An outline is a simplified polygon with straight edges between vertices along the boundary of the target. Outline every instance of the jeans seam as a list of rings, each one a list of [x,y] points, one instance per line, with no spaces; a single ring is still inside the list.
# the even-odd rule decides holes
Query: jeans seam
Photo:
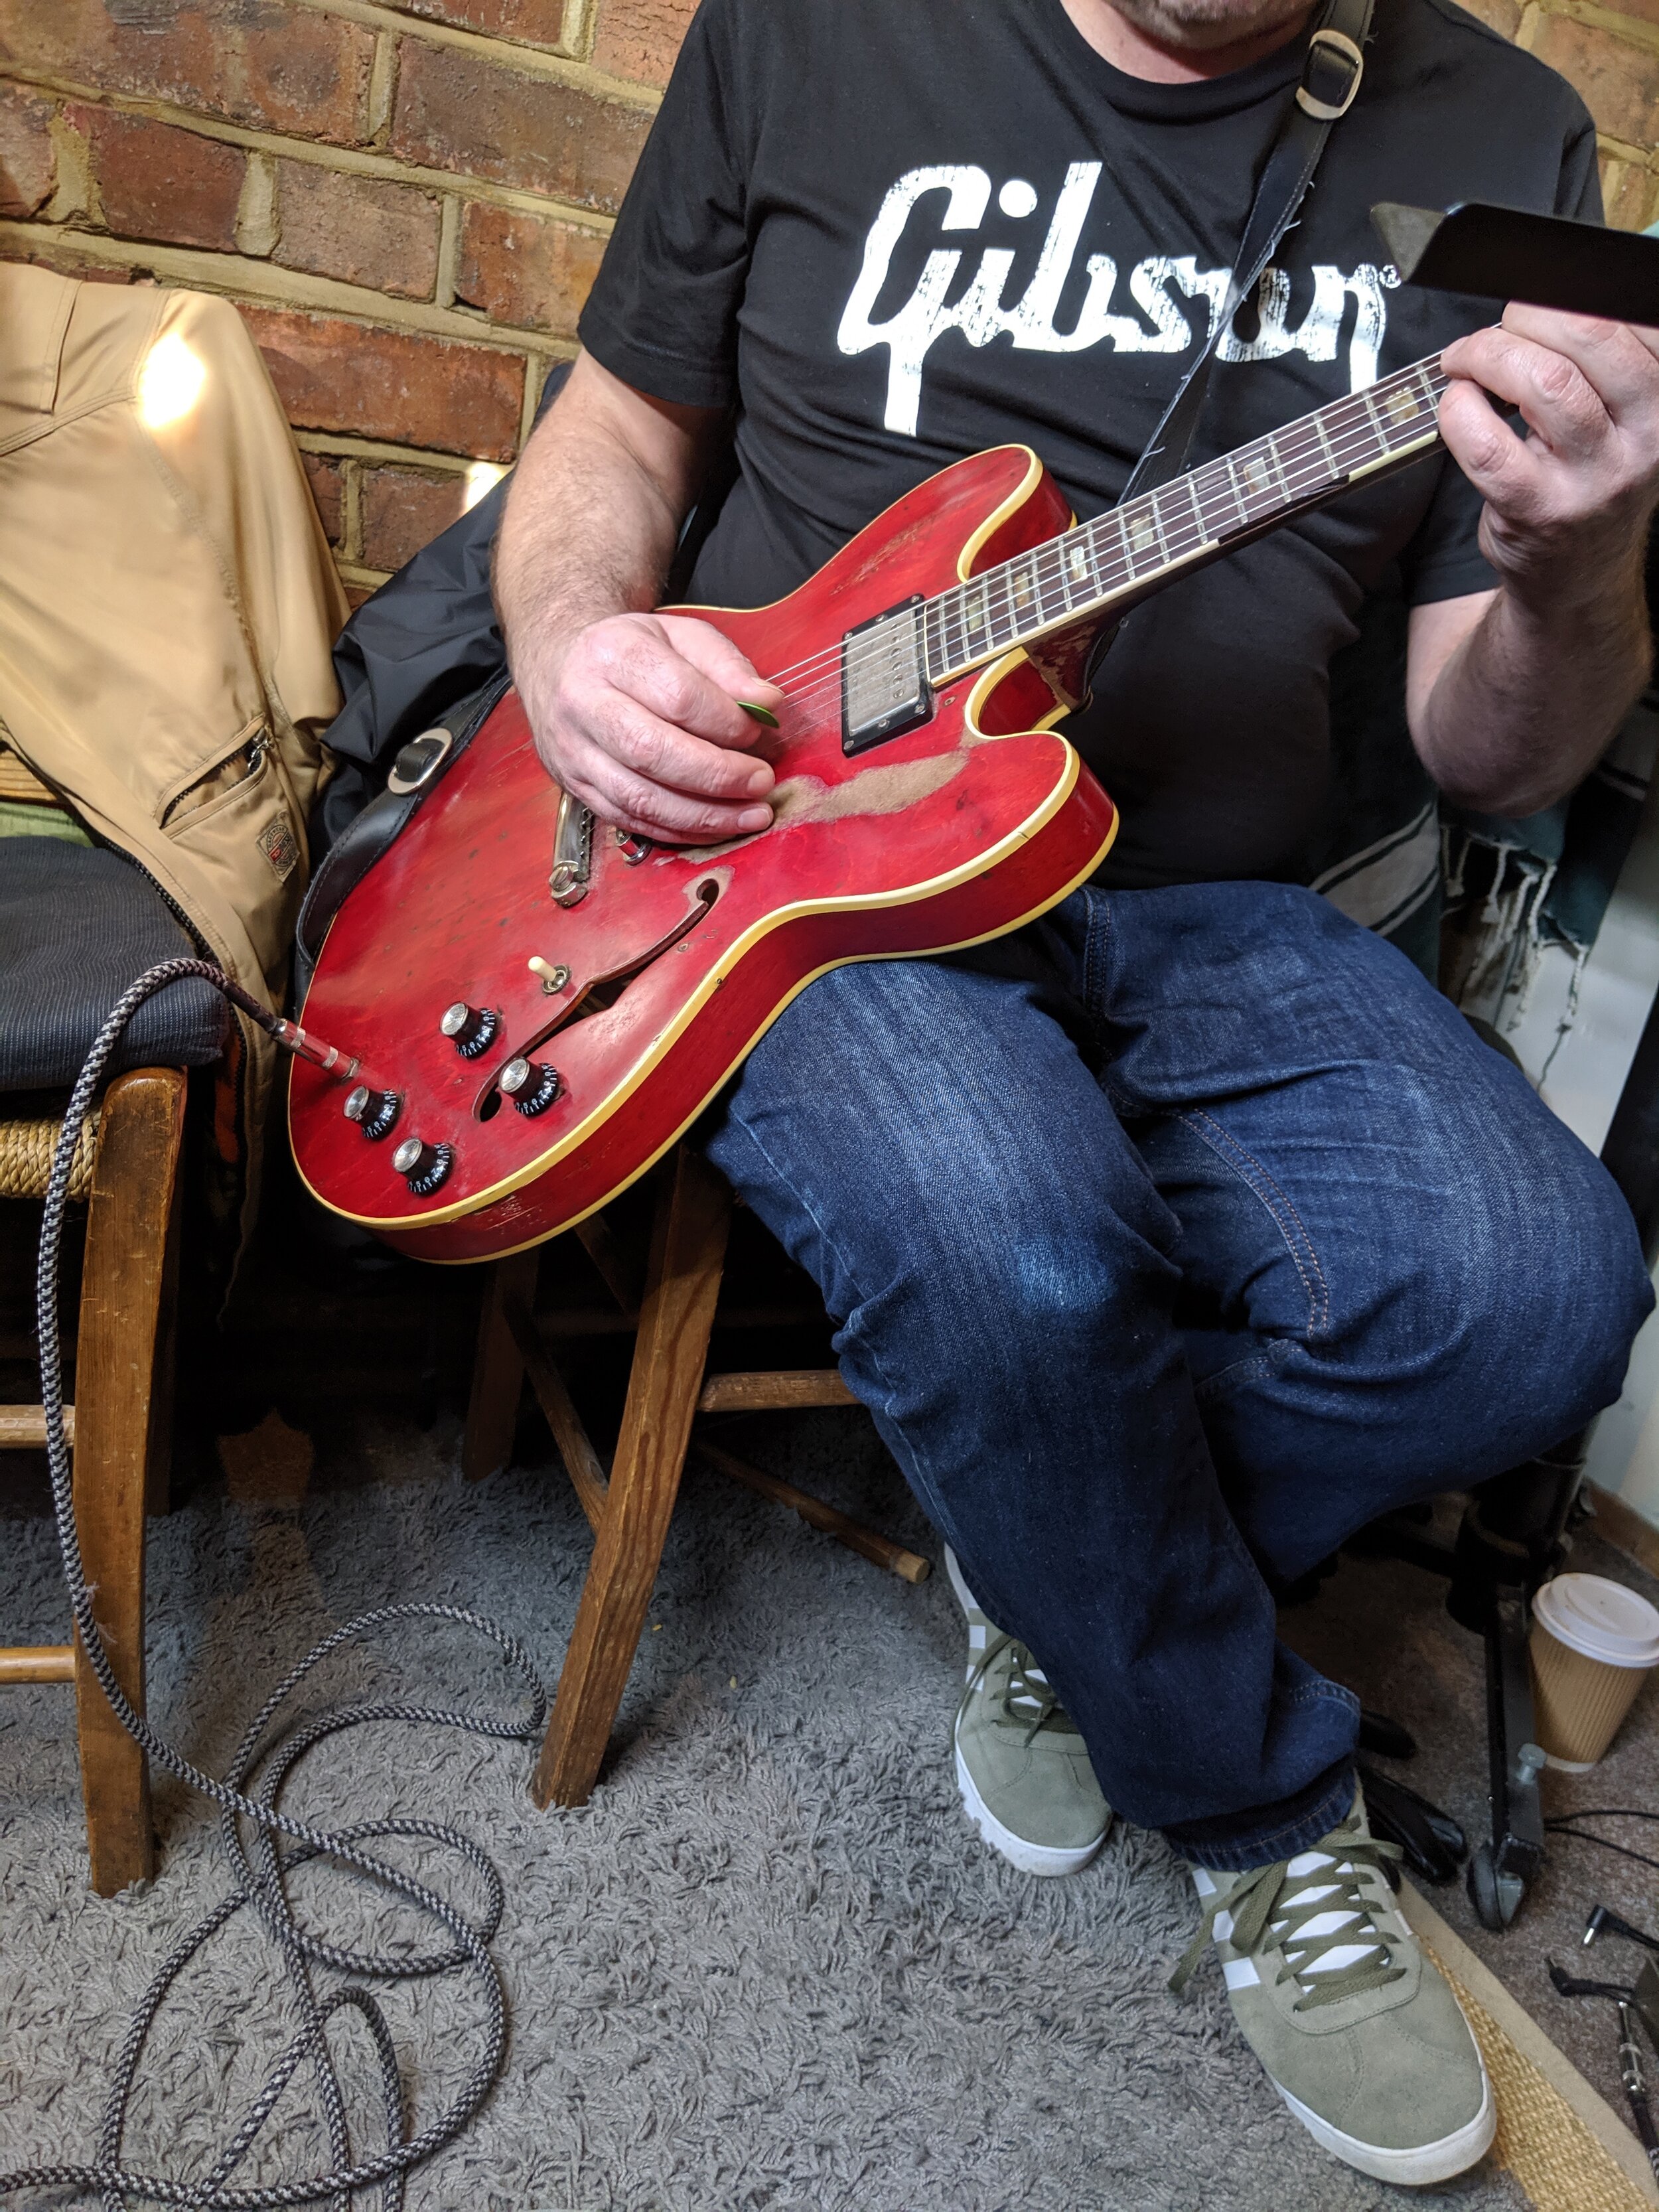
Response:
[[[1177,1116],[1246,1183],[1276,1224],[1304,1287],[1309,1304],[1308,1336],[1313,1341],[1328,1328],[1330,1316],[1330,1291],[1312,1242],[1291,1200],[1264,1166],[1206,1111],[1195,1108]]]
[[[1084,893],[1089,917],[1085,943],[1083,996],[1088,1016],[1103,1056],[1106,1046],[1105,1024],[1099,1010],[1103,1004],[1103,994],[1097,987],[1103,958],[1103,941],[1110,930],[1109,909],[1104,898],[1091,898],[1086,889]],[[1103,1079],[1100,1085],[1112,1103],[1116,1105]]]
[[[1293,1339],[1273,1340],[1264,1346],[1194,1382],[1194,1395],[1201,1407],[1229,1391],[1271,1376],[1295,1350]]]

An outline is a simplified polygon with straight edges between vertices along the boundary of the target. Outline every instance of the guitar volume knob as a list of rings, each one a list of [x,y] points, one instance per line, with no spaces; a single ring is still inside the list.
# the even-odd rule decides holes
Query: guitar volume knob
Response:
[[[517,1112],[526,1118],[533,1118],[552,1105],[560,1095],[562,1085],[558,1071],[548,1063],[533,1063],[521,1056],[510,1061],[502,1072],[499,1084],[501,1093],[510,1098]]]
[[[360,1084],[350,1091],[343,1104],[344,1117],[356,1125],[365,1138],[374,1142],[386,1136],[395,1123],[402,1103],[399,1094],[392,1091],[381,1091]]]
[[[447,1008],[440,1020],[441,1033],[453,1042],[459,1054],[470,1060],[477,1058],[489,1046],[501,1030],[501,1016],[492,1008],[475,1008],[465,1001],[457,1001]]]
[[[393,1169],[405,1178],[412,1195],[422,1197],[434,1193],[447,1178],[454,1164],[454,1149],[447,1144],[431,1145],[413,1135],[399,1145],[392,1157]]]

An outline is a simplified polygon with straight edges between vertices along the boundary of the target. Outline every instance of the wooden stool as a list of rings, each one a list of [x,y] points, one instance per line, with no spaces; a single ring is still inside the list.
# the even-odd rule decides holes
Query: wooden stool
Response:
[[[73,1454],[73,1505],[95,1614],[124,1692],[142,1711],[144,1690],[144,1513],[167,1506],[179,1179],[178,1175],[187,1078],[180,1069],[153,1068],[131,1072],[110,1084],[96,1125],[82,1132],[70,1194],[89,1200],[77,1334],[75,1407],[64,1410]],[[0,1683],[74,1683],[92,1887],[108,1896],[155,1871],[147,1760],[114,1718],[77,1638],[72,1645],[0,1649]],[[58,1122],[0,1121],[0,1198],[44,1197]],[[0,1448],[43,1448],[46,1436],[41,1407],[0,1406]]]
[[[608,1479],[539,1330],[533,1311],[541,1247],[495,1263],[482,1317],[464,1455],[467,1477],[479,1480],[508,1463],[522,1381],[528,1376],[596,1538],[532,1790],[537,1803],[584,1804],[598,1775],[646,1617],[696,1414],[855,1404],[836,1369],[705,1373],[734,1200],[722,1178],[693,1148],[680,1146],[662,1176],[644,1279],[636,1282],[627,1253],[603,1214],[592,1217],[574,1231],[618,1304],[617,1324],[637,1332],[622,1425]],[[718,1447],[700,1443],[696,1449],[724,1472],[787,1505],[874,1561],[915,1583],[928,1572],[928,1562]]]

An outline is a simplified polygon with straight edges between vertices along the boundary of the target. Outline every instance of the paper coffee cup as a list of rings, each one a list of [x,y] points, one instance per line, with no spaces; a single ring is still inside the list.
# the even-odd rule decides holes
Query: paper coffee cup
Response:
[[[1542,1584],[1534,1598],[1530,1648],[1538,1741],[1553,1765],[1580,1772],[1594,1765],[1605,1753],[1649,1671],[1659,1663],[1659,1611],[1640,1595],[1606,1578],[1586,1573],[1567,1573]]]

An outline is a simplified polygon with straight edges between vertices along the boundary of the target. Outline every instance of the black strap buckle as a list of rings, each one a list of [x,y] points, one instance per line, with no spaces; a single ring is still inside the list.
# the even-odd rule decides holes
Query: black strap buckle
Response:
[[[1323,27],[1313,32],[1296,96],[1298,106],[1315,120],[1329,124],[1341,118],[1353,103],[1363,77],[1364,58],[1360,46],[1345,33]]]
[[[452,750],[454,742],[453,732],[444,727],[433,727],[408,742],[398,751],[388,779],[387,790],[400,797],[422,790]]]

